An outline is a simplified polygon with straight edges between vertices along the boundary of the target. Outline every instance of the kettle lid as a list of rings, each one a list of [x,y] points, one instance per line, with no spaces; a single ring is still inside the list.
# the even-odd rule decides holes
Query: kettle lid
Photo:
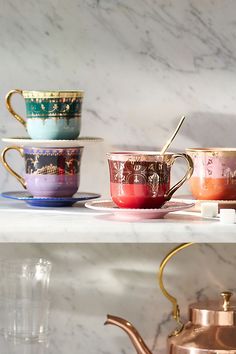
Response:
[[[189,306],[189,316],[192,323],[196,325],[207,326],[211,325],[216,326],[236,326],[236,303],[230,303],[230,299],[233,293],[230,292],[226,291],[221,293],[222,299],[223,297],[223,301],[207,301],[203,302],[195,303]]]

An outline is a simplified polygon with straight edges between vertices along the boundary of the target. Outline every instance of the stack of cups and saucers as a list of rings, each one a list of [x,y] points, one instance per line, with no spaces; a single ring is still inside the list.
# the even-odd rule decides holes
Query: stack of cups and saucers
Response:
[[[70,206],[79,201],[85,201],[100,197],[100,194],[78,192],[80,181],[80,166],[84,147],[92,143],[102,142],[102,138],[89,137],[87,138],[79,137],[81,128],[81,114],[84,91],[30,91],[18,90],[11,90],[6,96],[6,106],[11,115],[21,123],[28,133],[28,137],[12,138],[3,138],[2,140],[8,145],[2,152],[1,156],[3,164],[7,171],[17,179],[23,189],[16,192],[6,192],[2,193],[3,197],[24,201],[32,206],[53,207]],[[25,167],[23,176],[16,172],[14,168],[7,162],[9,150],[17,150],[23,159]],[[12,106],[11,98],[14,94],[19,94],[24,98],[26,107],[26,119],[20,116]]]

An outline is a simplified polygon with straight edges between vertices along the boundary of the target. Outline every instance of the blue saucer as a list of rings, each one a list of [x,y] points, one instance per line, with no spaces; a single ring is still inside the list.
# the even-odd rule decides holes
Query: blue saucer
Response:
[[[65,207],[72,206],[74,203],[83,201],[87,201],[93,199],[99,198],[101,196],[100,194],[90,193],[85,193],[81,192],[77,193],[72,197],[49,198],[44,198],[34,197],[27,192],[21,191],[13,191],[9,192],[3,192],[1,195],[2,197],[15,200],[24,201],[28,204],[32,206],[43,207]]]

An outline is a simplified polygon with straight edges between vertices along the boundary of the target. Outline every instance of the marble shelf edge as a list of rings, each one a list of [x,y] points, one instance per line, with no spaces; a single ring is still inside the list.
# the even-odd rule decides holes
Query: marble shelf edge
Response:
[[[82,205],[74,208],[54,208],[46,210],[39,208],[32,208],[23,203],[8,201],[1,201],[0,210],[0,243],[138,243],[176,243],[189,242],[212,243],[229,243],[236,242],[236,224],[230,225],[223,225],[217,220],[204,220],[197,214],[185,212],[179,212],[170,214],[164,219],[154,219],[138,221],[127,221],[114,219],[111,215],[95,212],[86,208]]]

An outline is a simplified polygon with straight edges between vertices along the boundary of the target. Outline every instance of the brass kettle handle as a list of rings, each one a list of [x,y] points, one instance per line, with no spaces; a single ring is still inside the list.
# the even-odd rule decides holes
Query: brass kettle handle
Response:
[[[166,265],[172,257],[180,251],[194,244],[191,241],[190,243],[186,243],[179,245],[167,254],[165,258],[162,261],[159,268],[158,278],[158,282],[161,290],[164,296],[171,302],[173,307],[172,314],[173,319],[178,323],[178,327],[175,330],[170,336],[174,336],[179,334],[182,330],[184,326],[184,325],[180,318],[180,311],[178,303],[176,298],[169,293],[166,289],[163,282],[163,273]]]
[[[8,110],[13,116],[15,118],[25,127],[26,127],[26,122],[24,118],[23,118],[18,114],[15,111],[12,107],[11,102],[11,98],[13,94],[17,93],[23,96],[23,91],[18,89],[14,89],[14,90],[9,91],[6,96],[5,101],[6,99],[6,106]]]
[[[187,171],[181,180],[177,182],[174,186],[173,185],[167,193],[166,191],[165,198],[166,200],[170,200],[173,194],[192,176],[194,170],[194,166],[193,161],[190,156],[184,153],[175,153],[177,154],[173,154],[171,158],[171,164],[173,164],[174,163],[176,159],[180,158],[184,159],[187,163],[188,169],[187,167]]]

